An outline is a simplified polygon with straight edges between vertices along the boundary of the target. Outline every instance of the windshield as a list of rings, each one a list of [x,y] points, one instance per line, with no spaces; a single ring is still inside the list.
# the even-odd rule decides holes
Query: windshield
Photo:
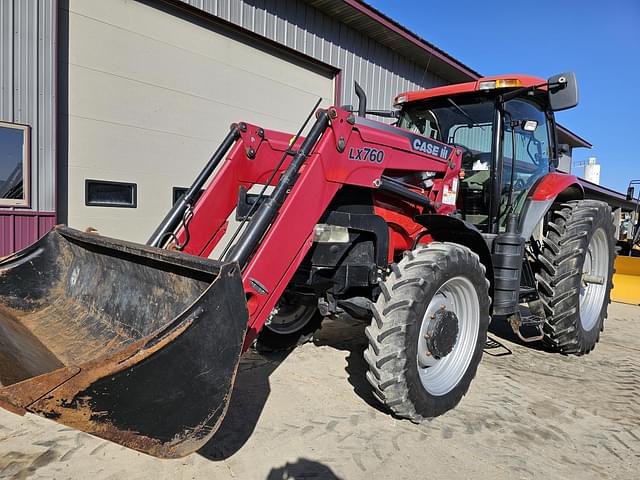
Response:
[[[494,103],[486,98],[476,96],[471,97],[459,96],[448,98],[439,97],[422,102],[407,106],[401,111],[398,126],[405,129],[424,136],[450,144],[465,147],[468,154],[463,157],[463,168],[474,170],[488,170],[491,162],[491,150],[494,108]]]
[[[462,169],[464,173],[460,180],[460,192],[457,199],[457,206],[464,220],[476,225],[481,231],[488,231],[489,225],[490,196],[493,130],[495,103],[492,99],[475,92],[471,95],[458,95],[450,97],[440,97],[405,105],[400,114],[398,126],[417,134],[460,147],[462,151]]]

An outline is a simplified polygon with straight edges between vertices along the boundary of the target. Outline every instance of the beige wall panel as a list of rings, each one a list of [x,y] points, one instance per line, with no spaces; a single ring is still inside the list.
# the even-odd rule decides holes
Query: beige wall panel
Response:
[[[70,4],[69,55],[69,224],[75,228],[95,227],[103,234],[140,242],[144,242],[170,207],[172,187],[189,185],[226,133],[231,122],[243,120],[269,128],[295,132],[319,96],[327,106],[333,102],[333,80],[329,75],[317,72],[268,52],[138,2],[129,0],[72,0]],[[130,182],[138,185],[138,207],[134,209],[102,207],[85,207],[84,202],[84,183],[86,178]]]

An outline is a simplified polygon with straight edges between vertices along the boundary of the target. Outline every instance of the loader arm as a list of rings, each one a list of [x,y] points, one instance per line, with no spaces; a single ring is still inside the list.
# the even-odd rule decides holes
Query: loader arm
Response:
[[[385,219],[396,246],[389,246],[389,262],[424,227],[412,220],[412,213],[453,212],[461,152],[454,147],[377,122],[355,117],[342,109],[319,110],[315,122],[305,139],[243,123],[235,124],[187,192],[168,213],[146,246],[88,234],[59,225],[31,247],[0,261],[0,407],[22,414],[27,411],[143,452],[165,458],[181,457],[197,450],[210,439],[224,419],[241,354],[255,338],[314,242],[315,228],[342,187],[355,186],[371,190],[377,210]],[[267,182],[274,190],[260,202],[221,261],[206,259],[222,241],[231,216],[245,190]],[[409,172],[429,172],[429,187],[419,187],[402,180]],[[209,182],[198,201],[195,194]]]
[[[302,260],[313,244],[314,228],[339,190],[345,185],[360,186],[393,195],[399,195],[425,213],[435,210],[446,214],[455,210],[455,197],[447,196],[449,192],[455,192],[462,153],[454,147],[385,124],[354,116],[348,112],[332,107],[325,111],[319,111],[310,135],[290,146],[291,135],[242,123],[231,128],[238,128],[238,138],[218,172],[193,208],[193,217],[187,228],[181,225],[176,234],[178,243],[187,242],[183,252],[207,257],[220,241],[227,227],[227,221],[237,204],[240,187],[248,188],[265,182],[285,152],[291,153],[282,164],[273,184],[277,188],[288,174],[294,180],[284,187],[286,194],[279,200],[275,216],[264,233],[241,235],[230,252],[243,248],[251,255],[241,268],[249,313],[249,323],[244,348],[248,347],[255,338]],[[432,188],[426,192],[403,187],[388,177],[389,172],[434,172],[436,176]],[[268,200],[255,213],[247,228],[268,208]],[[304,157],[294,166],[300,154]]]

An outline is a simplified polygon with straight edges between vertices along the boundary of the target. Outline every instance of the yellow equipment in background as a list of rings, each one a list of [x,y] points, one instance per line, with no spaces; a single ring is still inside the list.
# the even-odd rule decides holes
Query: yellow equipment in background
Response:
[[[626,255],[617,257],[614,264],[615,272],[613,279],[613,288],[611,291],[611,300],[640,306],[640,192],[636,192],[636,186],[640,186],[640,179],[636,180],[631,180],[628,187],[626,197],[627,202],[633,202],[633,209],[628,211],[625,215],[625,219],[624,238],[629,256]]]
[[[626,256],[617,256],[615,263],[615,273],[613,279],[613,288],[611,292],[611,298],[613,301],[637,305],[640,305],[640,257]]]

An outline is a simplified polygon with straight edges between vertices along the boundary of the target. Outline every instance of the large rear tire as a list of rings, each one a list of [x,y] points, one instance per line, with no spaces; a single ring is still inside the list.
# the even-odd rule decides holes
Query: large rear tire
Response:
[[[398,416],[417,422],[440,415],[455,407],[466,393],[475,374],[482,355],[490,320],[489,309],[490,301],[485,270],[477,255],[467,248],[458,244],[434,242],[405,253],[404,258],[393,266],[393,271],[381,285],[382,292],[373,308],[374,318],[366,330],[369,345],[364,354],[369,367],[367,378],[373,387],[375,397]]]
[[[547,224],[541,253],[538,257],[539,270],[536,276],[539,291],[547,316],[543,329],[545,344],[552,349],[563,353],[580,355],[589,353],[595,346],[603,329],[610,297],[615,255],[614,228],[610,208],[606,203],[592,200],[583,200],[564,203],[552,213],[551,221]]]

